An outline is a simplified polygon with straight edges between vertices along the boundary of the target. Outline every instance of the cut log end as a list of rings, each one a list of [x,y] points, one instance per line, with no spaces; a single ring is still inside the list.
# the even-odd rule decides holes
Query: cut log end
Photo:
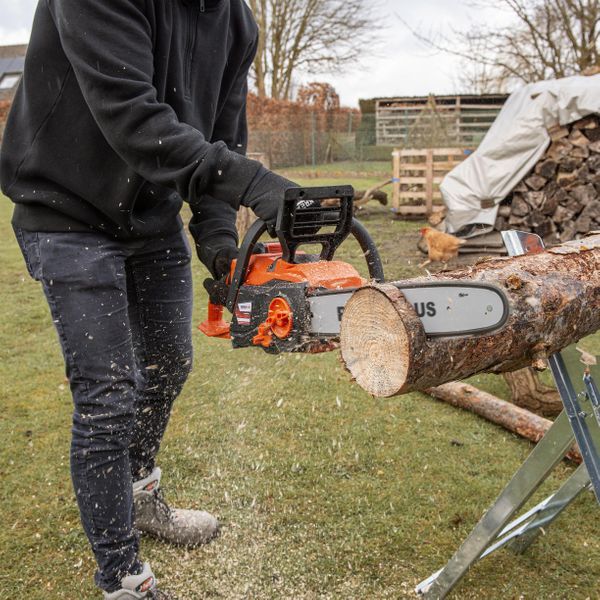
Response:
[[[412,308],[394,286],[384,285],[372,285],[357,291],[346,305],[341,325],[342,355],[347,368],[360,386],[372,395],[379,397],[388,397],[397,394],[405,387],[411,367],[409,360],[411,340],[414,336],[411,329],[416,327],[422,331],[422,327]],[[415,318],[411,320],[411,311]]]

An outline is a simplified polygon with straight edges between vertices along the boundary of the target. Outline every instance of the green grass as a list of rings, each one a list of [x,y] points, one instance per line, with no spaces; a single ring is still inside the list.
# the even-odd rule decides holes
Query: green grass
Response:
[[[365,190],[381,183],[392,176],[391,161],[349,162],[350,161],[318,165],[315,167],[305,166],[290,168],[281,171],[286,177],[299,184],[305,186],[328,185],[337,185],[341,183],[353,185],[356,190]],[[392,185],[387,185],[380,189],[388,193],[389,198],[391,202]]]
[[[195,335],[195,369],[176,406],[160,457],[165,486],[174,503],[211,510],[225,522],[224,533],[214,544],[195,550],[183,550],[144,539],[142,550],[166,586],[185,600],[206,598],[315,599],[411,598],[415,583],[443,565],[531,450],[532,445],[478,418],[418,394],[384,400],[372,398],[351,382],[335,354],[270,356],[259,350],[232,350],[226,341],[208,339]],[[0,598],[37,600],[97,598],[92,579],[94,564],[79,522],[69,478],[70,397],[65,383],[61,356],[49,314],[38,285],[29,279],[10,229],[10,203],[2,199],[0,206],[0,302],[3,308],[0,336],[0,373],[2,401],[0,416]],[[586,492],[523,557],[503,550],[479,564],[461,584],[456,598],[587,598],[596,596],[600,545],[598,537],[598,506]],[[384,253],[389,278],[414,275],[419,256],[415,249],[417,224],[393,222],[386,210],[376,206],[363,215]],[[206,300],[200,281],[207,274],[197,261],[194,266],[196,293],[195,322],[203,318]],[[506,393],[500,378],[480,376],[474,382],[500,394]],[[360,263],[359,250],[349,242],[341,255],[346,259]],[[550,482],[557,486],[573,469],[561,464]]]
[[[288,175],[307,173],[309,177],[317,177],[322,178],[332,174],[344,173],[346,175],[363,177],[372,176],[384,178],[388,175],[391,175],[391,156],[389,161],[365,161],[359,162],[347,161],[343,161],[325,164],[319,164],[314,167],[310,166],[303,166],[288,168],[281,171]]]

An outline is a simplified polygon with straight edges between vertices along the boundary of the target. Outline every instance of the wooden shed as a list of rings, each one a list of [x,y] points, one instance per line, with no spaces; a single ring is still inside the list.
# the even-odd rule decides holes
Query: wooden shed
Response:
[[[492,94],[488,95],[462,95],[383,98],[375,99],[376,127],[376,145],[412,148],[445,148],[450,147],[473,148],[478,145],[494,121],[508,97],[504,94]]]

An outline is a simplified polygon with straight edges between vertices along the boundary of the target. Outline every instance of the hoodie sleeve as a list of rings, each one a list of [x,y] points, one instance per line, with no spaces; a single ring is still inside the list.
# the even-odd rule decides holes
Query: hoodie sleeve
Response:
[[[171,107],[158,101],[157,92],[152,83],[153,65],[153,47],[150,26],[145,13],[143,0],[46,0],[59,34],[63,48],[86,101],[105,138],[118,155],[138,173],[149,181],[175,188],[181,196],[193,203],[203,195],[227,202],[233,211],[237,209],[245,192],[261,165],[230,149],[225,141],[208,142],[200,131],[180,121]]]
[[[191,202],[192,216],[189,227],[195,241],[199,259],[214,273],[214,261],[219,251],[225,247],[238,245],[239,241],[236,226],[237,213],[233,208],[222,203],[208,202],[201,198],[198,202]],[[230,150],[244,156],[247,150],[248,135],[247,116],[248,74],[256,53],[258,37],[256,38],[239,70],[216,122],[212,140],[224,142]]]

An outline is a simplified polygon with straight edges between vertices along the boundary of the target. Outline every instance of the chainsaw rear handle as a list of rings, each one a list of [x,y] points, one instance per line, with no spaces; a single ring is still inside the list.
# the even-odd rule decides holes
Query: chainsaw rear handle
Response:
[[[241,285],[245,279],[251,256],[256,245],[261,237],[267,230],[267,225],[263,220],[257,219],[248,230],[241,244],[233,276],[229,285],[229,289],[226,304],[226,308],[233,314],[239,290]]]
[[[240,247],[239,254],[227,297],[226,308],[233,314],[240,287],[245,279],[251,256],[258,241],[267,230],[267,224],[259,218],[253,224],[248,231]],[[367,229],[357,219],[352,218],[350,224],[350,234],[357,240],[366,259],[370,278],[378,282],[384,281],[384,271],[382,261],[376,246]]]

